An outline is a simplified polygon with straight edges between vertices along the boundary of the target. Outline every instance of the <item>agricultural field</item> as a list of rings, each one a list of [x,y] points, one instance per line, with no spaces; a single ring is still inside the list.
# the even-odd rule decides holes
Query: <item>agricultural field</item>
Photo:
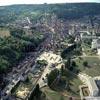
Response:
[[[10,36],[10,31],[8,29],[4,28],[0,28],[0,37],[3,37],[1,38],[6,37]]]

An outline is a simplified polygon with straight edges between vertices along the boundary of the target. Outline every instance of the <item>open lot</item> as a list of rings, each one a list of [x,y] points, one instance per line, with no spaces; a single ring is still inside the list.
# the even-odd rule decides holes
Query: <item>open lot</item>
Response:
[[[37,78],[35,78],[34,79],[33,74],[29,73],[28,78],[25,82],[21,82],[16,86],[14,88],[12,92],[12,94],[19,98],[25,99],[28,94],[29,94],[37,80]]]
[[[25,98],[30,91],[32,87],[32,84],[27,83],[29,84],[20,83],[20,84],[16,90],[15,93],[16,96],[20,98],[25,99]]]

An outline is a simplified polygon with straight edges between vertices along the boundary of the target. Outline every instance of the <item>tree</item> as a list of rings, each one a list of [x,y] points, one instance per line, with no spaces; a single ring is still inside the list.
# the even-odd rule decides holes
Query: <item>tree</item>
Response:
[[[57,69],[53,69],[55,70],[52,70],[49,74],[47,78],[49,88],[50,86],[51,88],[51,85],[57,77],[59,74],[59,70]]]
[[[73,45],[69,46],[61,52],[61,56],[63,59],[67,57],[66,56],[70,54],[71,53],[73,53],[71,52],[75,50],[77,46],[75,42]]]
[[[14,28],[10,30],[11,34],[11,35],[7,37],[1,38],[0,39],[0,58],[1,56],[0,60],[1,58],[0,65],[0,72],[7,72],[8,67],[10,69],[13,67],[11,66],[16,66],[19,62],[21,60],[25,57],[26,53],[29,52],[34,51],[39,44],[40,43],[42,42],[44,37],[40,35],[42,34],[38,33],[34,34],[37,36],[32,36],[34,35],[30,36],[26,35],[24,31],[22,29],[18,29],[17,31],[16,27],[14,30]],[[44,60],[42,66],[44,63],[45,67],[47,64]]]
[[[40,100],[41,94],[40,88],[38,83],[35,88],[34,89],[34,90],[31,94],[28,100]]]
[[[71,97],[69,97],[69,100],[73,100],[73,98]]]
[[[64,67],[62,64],[61,69],[61,73],[63,76]]]
[[[70,91],[71,89],[70,85],[71,86],[70,80],[68,79],[66,83],[66,87],[67,91]]]
[[[10,34],[15,37],[21,38],[25,33],[24,30],[15,28],[11,29],[10,30]]]
[[[41,65],[42,66],[47,66],[48,62],[45,60],[37,60],[37,64]]]
[[[2,57],[0,57],[0,73],[5,72],[6,72],[9,67],[9,62],[7,60]]]
[[[86,61],[85,61],[82,63],[84,64],[82,65],[87,67],[88,66],[88,62]]]
[[[64,100],[64,98],[61,94],[60,100]]]
[[[27,76],[26,80],[24,81],[27,83],[31,82],[30,81],[29,77]]]
[[[71,58],[68,58],[67,62],[65,62],[65,68],[70,69],[71,65]]]
[[[38,98],[40,97],[40,89],[39,84],[37,84],[34,90],[34,97],[35,95],[37,99]]]
[[[74,61],[73,60],[71,65],[74,67],[76,66],[76,62]]]
[[[70,35],[69,37],[69,41],[67,42],[71,43],[74,43],[75,37]]]

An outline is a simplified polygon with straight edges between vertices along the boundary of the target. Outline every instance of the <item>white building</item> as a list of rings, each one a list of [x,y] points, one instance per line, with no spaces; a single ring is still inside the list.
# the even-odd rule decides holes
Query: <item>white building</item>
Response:
[[[79,89],[80,87],[80,92],[81,100],[85,99],[86,100],[100,100],[100,76],[99,76],[92,78],[93,77],[88,78],[88,79],[85,84],[80,86]],[[84,93],[85,91],[85,95]]]
[[[97,54],[100,55],[100,48],[97,49]]]
[[[93,49],[97,49],[97,39],[93,39],[91,45],[92,50]]]
[[[92,78],[88,79],[88,82],[87,82],[90,93],[89,95],[94,97],[97,96],[98,96],[99,92],[98,86],[97,85],[94,79]]]
[[[97,54],[100,55],[100,39],[98,39],[97,42]]]
[[[91,45],[91,49],[97,49],[97,54],[100,55],[100,39],[93,39]]]

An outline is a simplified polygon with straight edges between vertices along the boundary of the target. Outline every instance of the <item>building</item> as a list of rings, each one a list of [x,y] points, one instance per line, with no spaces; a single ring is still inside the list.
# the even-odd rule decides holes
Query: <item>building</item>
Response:
[[[80,86],[80,92],[81,100],[100,100],[100,76],[97,77],[91,78],[90,78],[87,80],[85,84]]]
[[[92,78],[90,78],[87,83],[90,93],[89,95],[91,96],[95,96],[93,97],[98,96],[99,92],[99,90],[95,80]]]
[[[91,44],[91,48],[92,50],[95,49],[97,50],[97,54],[100,55],[100,39],[99,38],[97,39],[93,39]]]
[[[92,50],[93,49],[97,49],[97,39],[93,39],[91,45]]]
[[[97,49],[97,54],[100,55],[100,48]]]
[[[97,42],[97,54],[100,55],[100,39],[98,39]]]

